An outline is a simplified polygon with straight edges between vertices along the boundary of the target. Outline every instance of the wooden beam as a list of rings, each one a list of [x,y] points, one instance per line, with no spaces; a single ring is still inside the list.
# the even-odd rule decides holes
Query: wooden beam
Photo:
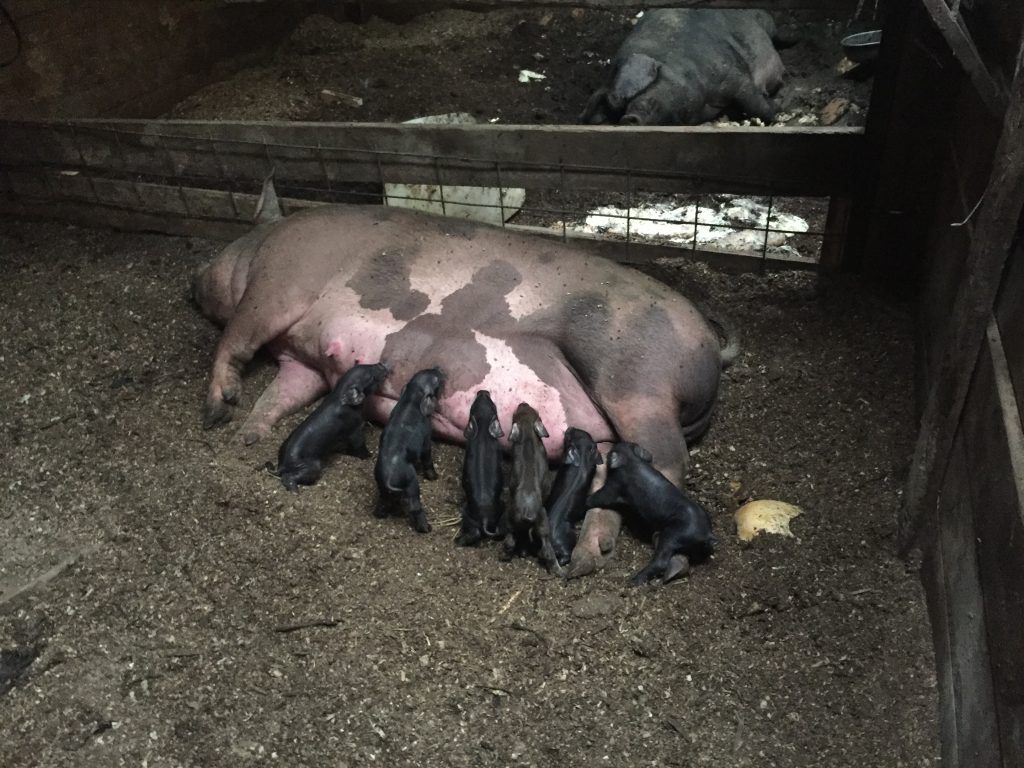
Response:
[[[920,0],[925,9],[930,20],[946,42],[952,56],[970,80],[984,104],[995,115],[1003,114],[1007,106],[1007,96],[992,77],[965,28],[959,24],[953,10],[942,0]]]
[[[1024,433],[998,327],[993,320],[988,326],[986,343],[983,347],[961,425],[969,466],[968,477],[971,490],[978,574],[984,598],[984,616],[997,712],[993,719],[998,733],[998,745],[988,744],[986,751],[1001,751],[1000,767],[1024,765],[1024,665],[1024,634],[1020,633],[1019,620],[1024,613],[1024,484]],[[975,758],[970,761],[970,767],[987,764]]]
[[[573,126],[430,125],[209,121],[75,120],[71,121],[0,121],[0,170],[15,171],[43,166],[64,170],[84,170],[118,176],[175,179],[189,186],[230,186],[236,183],[257,183],[274,167],[279,185],[327,189],[348,183],[414,183],[582,190],[705,193],[718,192],[812,196],[852,193],[860,172],[863,135],[860,128],[759,128],[669,127],[637,128]]]
[[[941,503],[929,515],[924,538],[921,578],[925,590],[935,651],[936,672],[939,685],[939,713],[943,768],[996,768],[1000,766],[991,663],[986,632],[984,593],[979,577],[979,567],[970,477],[979,472],[964,444],[964,437],[961,432],[954,443],[953,460],[944,481]]]
[[[768,10],[806,9],[834,12],[851,12],[856,6],[855,0],[362,0],[362,5],[369,10],[379,7],[393,8],[412,7],[419,9],[458,8],[473,10],[491,10],[505,8],[547,7],[558,8],[584,8],[606,10],[642,10],[667,7],[720,8],[762,8]]]
[[[929,392],[922,417],[903,506],[898,519],[898,543],[901,553],[906,554],[915,543],[920,521],[927,511],[934,508],[949,459],[952,445],[1005,266],[1024,206],[1024,71],[1023,67],[1016,74],[1011,92],[1013,96],[1003,122],[1003,130],[994,156],[993,169],[986,192],[977,212],[975,228],[963,272],[965,278],[954,300],[950,313],[949,334],[928,378]]]

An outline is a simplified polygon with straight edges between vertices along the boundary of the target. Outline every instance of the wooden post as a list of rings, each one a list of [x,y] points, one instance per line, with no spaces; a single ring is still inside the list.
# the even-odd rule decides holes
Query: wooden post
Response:
[[[831,196],[829,203],[819,261],[819,274],[834,274],[843,270],[846,266],[846,242],[852,205],[852,201],[849,197]]]
[[[898,543],[901,554],[905,554],[915,545],[920,521],[935,505],[980,349],[985,337],[986,326],[993,309],[1003,270],[1020,223],[1024,197],[1024,67],[1018,67],[1011,90],[1012,97],[1003,122],[1003,130],[994,156],[993,169],[984,198],[976,213],[976,223],[963,273],[966,277],[953,302],[948,338],[928,377],[930,387],[921,422],[903,506],[898,522]]]

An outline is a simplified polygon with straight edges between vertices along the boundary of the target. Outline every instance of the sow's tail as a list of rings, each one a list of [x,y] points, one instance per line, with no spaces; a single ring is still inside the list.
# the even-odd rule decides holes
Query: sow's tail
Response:
[[[729,317],[719,312],[711,310],[707,307],[700,307],[703,314],[719,336],[723,345],[720,353],[722,369],[727,368],[733,364],[739,355],[740,349],[739,333]]]

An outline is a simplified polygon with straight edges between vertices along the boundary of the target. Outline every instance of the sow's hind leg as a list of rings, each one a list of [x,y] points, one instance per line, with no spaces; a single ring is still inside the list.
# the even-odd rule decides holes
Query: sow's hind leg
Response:
[[[282,418],[297,411],[316,400],[328,390],[327,382],[319,372],[287,355],[281,355],[278,360],[278,372],[274,379],[266,388],[256,402],[241,428],[240,433],[245,444],[250,445],[269,435],[274,424]]]
[[[307,309],[300,304],[284,305],[263,294],[267,293],[252,284],[242,299],[234,316],[226,327],[216,349],[209,388],[204,409],[204,428],[208,429],[230,421],[232,417],[232,407],[238,403],[242,389],[241,376],[244,366],[251,361],[259,349],[281,335],[297,321]]]
[[[653,465],[675,485],[681,488],[689,468],[689,455],[685,430],[678,420],[678,405],[672,397],[653,397],[649,398],[636,398],[606,405],[606,410],[620,440],[637,443],[650,451],[653,457]]]

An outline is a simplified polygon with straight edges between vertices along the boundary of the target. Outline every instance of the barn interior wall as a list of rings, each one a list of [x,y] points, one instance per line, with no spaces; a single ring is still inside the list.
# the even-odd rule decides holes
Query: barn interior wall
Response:
[[[217,75],[217,64],[260,53],[287,33],[305,10],[302,2],[225,3],[208,0],[162,0],[150,3],[133,0],[95,0],[73,3],[56,0],[5,0],[4,5],[15,26],[0,24],[0,60],[12,57],[17,50],[16,29],[22,46],[14,61],[0,69],[0,116],[8,118],[47,117],[155,117]]]
[[[987,110],[965,77],[957,80],[957,95],[940,154],[942,172],[935,187],[938,193],[924,243],[922,283],[918,317],[919,343],[922,350],[922,364],[927,372],[940,355],[942,346],[949,333],[950,313],[957,291],[967,278],[964,264],[975,228],[977,210],[991,175],[993,154],[1000,135],[1001,120]]]
[[[1024,336],[1021,331],[1024,314],[1018,299],[1024,289],[1024,248],[1019,239],[1006,268],[995,312],[978,359],[956,438],[948,462],[938,506],[922,532],[922,574],[934,639],[940,699],[944,765],[972,767],[1024,765],[1024,638],[1019,631],[1019,619],[1024,613],[1024,426],[1021,421],[1021,407],[1024,403]]]
[[[981,58],[985,63],[990,74],[1005,87],[1012,80],[1017,59],[1020,54],[1020,32],[1024,27],[1024,4],[1016,0],[984,0],[984,2],[966,2],[960,4],[965,26],[969,32]]]
[[[913,502],[922,472],[915,464],[908,489],[909,508],[923,519],[917,538],[936,654],[944,766],[1024,766],[1024,642],[1018,628],[1024,609],[1024,433],[1020,415],[1024,401],[1024,257],[1019,203],[1015,210],[998,191],[1012,186],[1017,161],[1005,139],[1019,129],[1019,94],[1007,85],[1019,67],[1024,35],[1024,11],[1020,5],[992,0],[963,4],[962,25],[953,30],[953,37],[966,32],[969,51],[954,48],[964,40],[944,37],[922,3],[896,4],[865,135],[877,174],[866,216],[862,267],[866,275],[917,296],[917,401],[922,424],[917,446],[938,444],[940,434],[953,435],[952,449],[941,448],[927,463],[939,482],[938,502],[918,508]],[[985,285],[1000,285],[1001,289],[981,348],[963,343],[966,318],[991,307],[991,292],[984,301],[964,299],[981,295]],[[1011,100],[1007,115],[983,88],[986,77]],[[979,272],[977,264],[1002,264],[999,254],[1008,255],[1005,273]],[[956,400],[956,378],[971,382],[965,400]],[[1003,235],[1017,226],[1017,243],[1007,252]],[[999,205],[1006,215],[995,218],[978,214]]]

